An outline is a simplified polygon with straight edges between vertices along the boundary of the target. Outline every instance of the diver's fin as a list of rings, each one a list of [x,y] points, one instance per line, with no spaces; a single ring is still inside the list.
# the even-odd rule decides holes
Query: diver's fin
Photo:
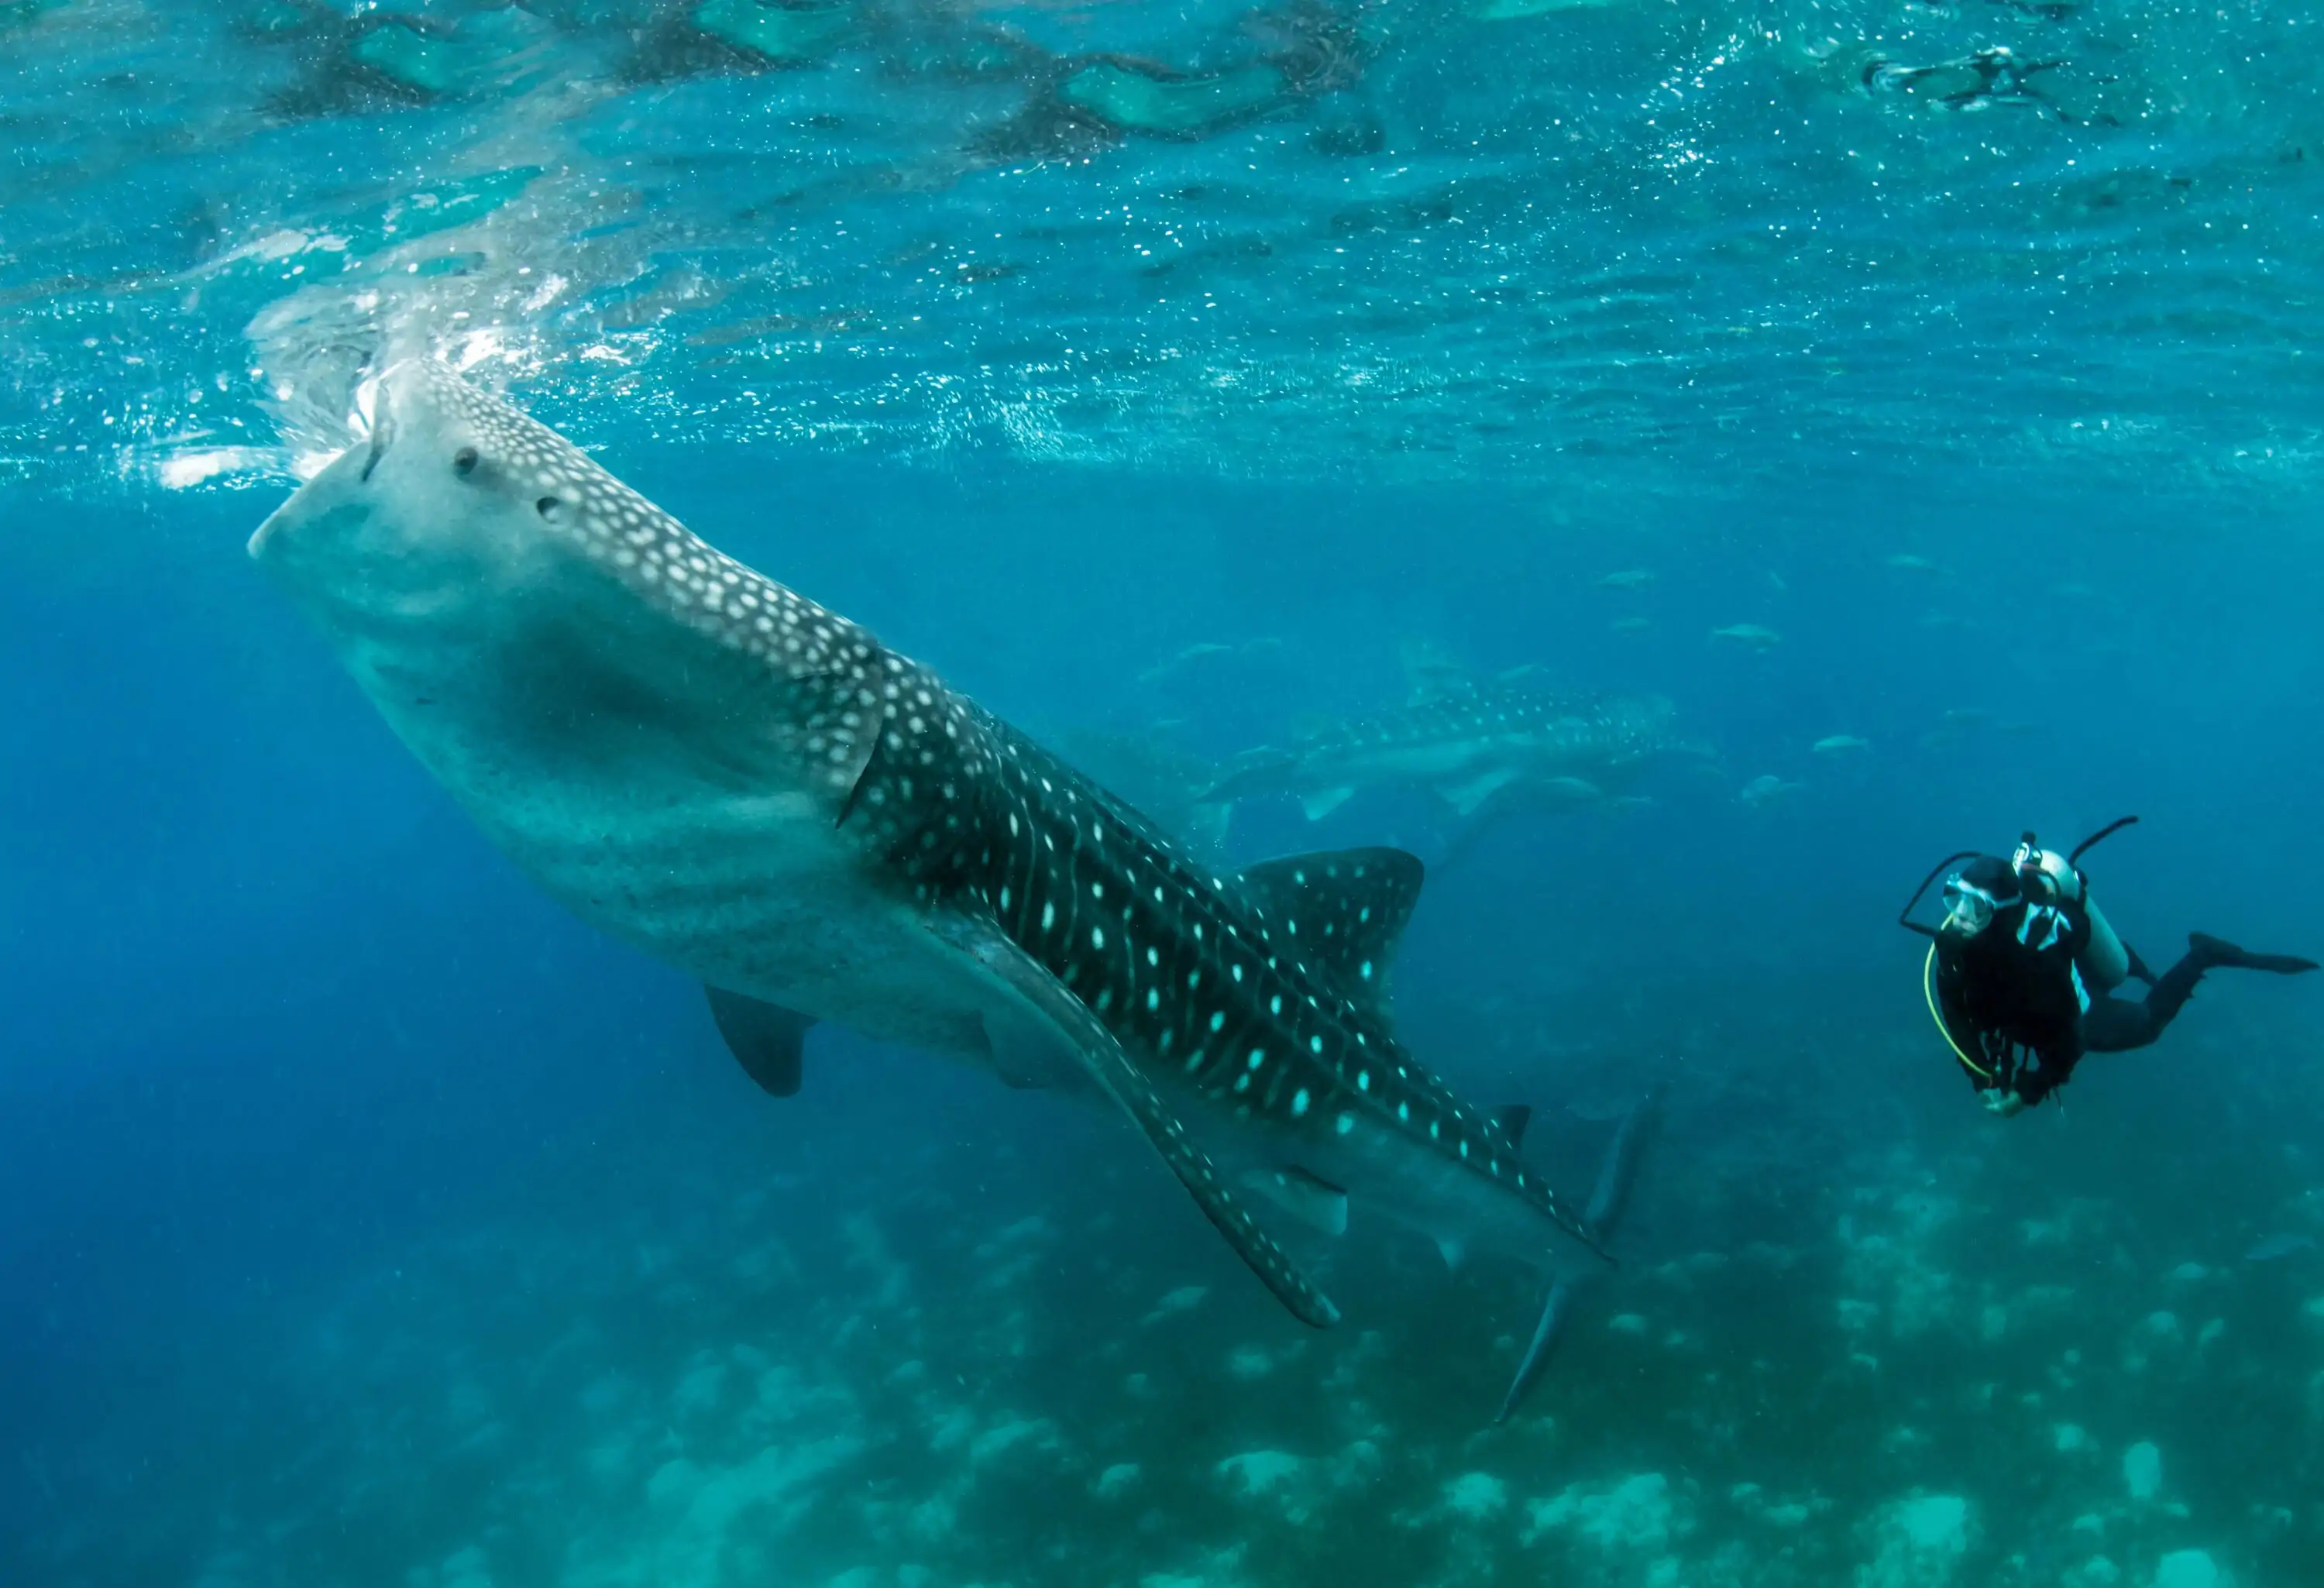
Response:
[[[2318,962],[2296,956],[2256,954],[2206,934],[2195,932],[2190,934],[2190,947],[2209,967],[2244,968],[2285,974],[2300,974],[2319,968]]]
[[[1462,817],[1470,816],[1491,796],[1516,780],[1518,774],[1516,770],[1504,768],[1487,772],[1464,783],[1441,787],[1438,791]]]
[[[1048,1023],[1093,1081],[1128,1113],[1234,1251],[1293,1315],[1314,1327],[1328,1327],[1339,1321],[1339,1311],[1230,1194],[1209,1157],[1195,1145],[1153,1085],[1094,1015],[1043,967],[991,925],[963,920],[945,929],[946,935],[1012,992],[1028,1012]]]
[[[1340,786],[1329,789],[1312,791],[1301,797],[1301,807],[1305,818],[1310,821],[1320,820],[1330,815],[1353,796],[1354,789],[1351,786]]]
[[[2127,974],[2151,987],[2157,983],[2159,978],[2144,962],[2135,948],[2126,943],[2123,946],[2127,959]]]
[[[1496,1425],[1506,1423],[1541,1377],[1569,1315],[1576,1285],[1562,1279],[1553,1283],[1535,1333],[1494,1420]]]
[[[724,1040],[748,1076],[768,1094],[782,1099],[796,1095],[802,1086],[803,1039],[815,1019],[782,1007],[706,984],[705,990],[711,1012]]]
[[[1295,938],[1303,956],[1322,965],[1347,999],[1377,1014],[1386,1015],[1388,972],[1402,932],[1417,900],[1425,877],[1423,862],[1406,852],[1384,845],[1282,857],[1247,867],[1239,877],[1247,897],[1264,912],[1267,924]]]
[[[1493,1120],[1513,1148],[1520,1147],[1533,1112],[1532,1105],[1513,1102],[1492,1110]]]
[[[1336,1237],[1347,1233],[1349,1200],[1346,1191],[1301,1168],[1291,1167],[1283,1168],[1252,1168],[1242,1177],[1243,1184],[1272,1201],[1285,1212],[1323,1233]]]

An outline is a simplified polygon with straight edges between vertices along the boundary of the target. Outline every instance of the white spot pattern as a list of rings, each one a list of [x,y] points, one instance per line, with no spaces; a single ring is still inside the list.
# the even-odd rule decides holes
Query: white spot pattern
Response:
[[[441,396],[493,466],[477,476],[531,496],[541,533],[593,558],[646,606],[764,665],[770,683],[763,733],[794,751],[868,859],[927,909],[978,908],[1091,1009],[1133,1064],[1184,1041],[1187,1057],[1167,1072],[1212,1098],[1265,1072],[1263,1096],[1239,1103],[1288,1128],[1328,1100],[1336,1133],[1351,1132],[1360,1107],[1464,1159],[1481,1149],[1497,1176],[1509,1149],[1495,1126],[1459,1104],[1436,1076],[1408,1060],[1371,1011],[1379,968],[1417,889],[1417,876],[1319,856],[1231,888],[1015,732],[857,626],[715,550],[546,428],[446,375]],[[1321,1302],[1213,1180],[1210,1168],[1157,1103],[1139,1117],[1198,1201],[1279,1295]],[[1105,926],[1074,919],[1077,900],[1094,906],[1119,898],[1123,942],[1109,954]],[[1206,1009],[1192,1000],[1222,957],[1230,974]],[[1546,1192],[1514,1176],[1536,1207],[1574,1228]],[[1386,1048],[1396,1076],[1350,1060]],[[1239,1076],[1216,1061],[1240,1046],[1248,1057]],[[1220,1042],[1197,1042],[1198,1024]]]

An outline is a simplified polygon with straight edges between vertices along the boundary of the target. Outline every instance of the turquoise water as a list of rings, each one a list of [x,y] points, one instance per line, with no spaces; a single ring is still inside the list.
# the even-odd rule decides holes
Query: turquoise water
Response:
[[[34,1583],[1261,1587],[1286,1583],[2300,1585],[2324,1571],[2324,1122],[2312,983],[2221,972],[2154,1049],[2089,1060],[2058,1107],[1987,1119],[1931,1028],[1896,906],[1938,855],[2144,817],[2088,861],[2110,917],[2159,966],[2190,928],[2317,955],[2319,320],[2324,40],[2300,8],[2251,5],[0,5],[0,1580]],[[581,927],[487,845],[240,549],[262,518],[362,431],[361,381],[429,355],[555,426],[719,547],[875,631],[1230,865],[1314,847],[1397,843],[1431,868],[1395,974],[1396,1031],[1471,1103],[1530,1102],[1529,1160],[1578,1201],[1624,1108],[1654,1087],[1664,1118],[1600,1278],[1521,1414],[1489,1423],[1541,1304],[1542,1274],[1360,1215],[1342,1240],[1277,1229],[1346,1316],[1314,1333],[1277,1307],[1132,1133],[1098,1111],[825,1027],[797,1098],[771,1100],[739,1074],[687,978]],[[1413,779],[1380,778],[1313,821],[1281,790],[1224,809],[1194,796],[1254,751],[1395,709],[1446,684],[1667,699],[1674,744],[1636,777],[1458,808]]]

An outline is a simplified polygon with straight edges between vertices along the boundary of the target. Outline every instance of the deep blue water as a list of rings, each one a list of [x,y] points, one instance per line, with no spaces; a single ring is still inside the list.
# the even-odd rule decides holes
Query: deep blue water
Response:
[[[1794,8],[822,8],[798,59],[754,58],[683,6],[426,7],[397,40],[390,13],[221,7],[165,32],[156,12],[84,0],[0,9],[0,107],[19,133],[0,203],[0,1582],[51,1584],[2302,1584],[2324,1567],[2324,1111],[2314,982],[2218,973],[2156,1049],[2088,1060],[2060,1107],[1987,1120],[1930,1026],[1897,906],[1940,855],[2143,817],[2088,860],[2112,920],[2160,966],[2192,928],[2316,955],[2324,571],[2315,543],[2317,92],[2310,20],[2256,9]],[[241,549],[309,457],[341,445],[357,367],[413,346],[458,358],[723,549],[870,628],[1072,758],[1159,744],[1194,768],[1405,698],[1414,647],[1570,688],[1665,694],[1712,756],[1661,768],[1635,808],[1523,812],[1471,832],[1420,789],[1371,788],[1315,824],[1279,799],[1237,810],[1228,855],[1397,842],[1434,868],[1396,973],[1397,1030],[1467,1098],[1535,1103],[1534,1159],[1580,1196],[1620,1106],[1653,1084],[1667,1114],[1618,1250],[1524,1416],[1486,1427],[1538,1305],[1538,1278],[1374,1226],[1314,1257],[1348,1320],[1314,1335],[1277,1310],[1130,1132],[1096,1113],[824,1028],[798,1098],[773,1102],[739,1075],[687,979],[582,928],[488,847]],[[2006,39],[2075,89],[1921,99],[1865,62],[1936,66]],[[1099,69],[1257,98],[1185,125]]]

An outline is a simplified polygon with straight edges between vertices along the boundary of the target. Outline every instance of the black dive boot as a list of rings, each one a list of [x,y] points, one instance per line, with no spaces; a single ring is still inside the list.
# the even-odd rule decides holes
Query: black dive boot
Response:
[[[2155,1039],[2181,1010],[2206,973],[2216,968],[2250,968],[2288,974],[2318,969],[2317,962],[2292,956],[2255,955],[2218,938],[2200,933],[2190,933],[2190,951],[2158,977],[2153,977],[2142,1004],[2144,1029],[2135,1041],[2122,1039],[2128,1034],[2120,1032],[2098,1050],[2145,1044]]]

